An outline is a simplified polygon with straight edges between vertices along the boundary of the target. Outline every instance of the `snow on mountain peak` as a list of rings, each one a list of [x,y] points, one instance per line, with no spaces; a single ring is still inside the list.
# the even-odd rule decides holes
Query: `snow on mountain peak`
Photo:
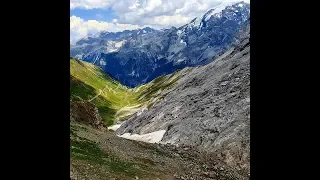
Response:
[[[201,20],[202,22],[201,18],[197,18],[199,17],[195,18],[189,23],[188,27],[191,28],[196,27],[197,28],[201,27]]]
[[[250,0],[225,0],[227,1],[223,1],[222,3],[206,12],[202,17],[197,17],[192,20],[188,25],[187,27],[190,28],[199,28],[201,29],[203,22],[201,21],[208,21],[213,15],[217,17],[221,17],[222,13],[222,11],[228,7],[232,6],[233,5],[238,4],[239,7],[243,7],[244,3],[246,3],[250,4]]]
[[[115,52],[119,51],[119,50],[123,45],[126,41],[127,40],[124,40],[120,41],[108,41],[107,44],[107,52]]]
[[[240,0],[228,0],[230,1],[225,1],[220,4],[207,12],[203,17],[205,21],[209,20],[212,15],[218,14],[222,12],[222,10],[224,10],[227,6],[231,6],[235,4],[239,3],[239,6],[242,7],[244,2],[246,1]]]

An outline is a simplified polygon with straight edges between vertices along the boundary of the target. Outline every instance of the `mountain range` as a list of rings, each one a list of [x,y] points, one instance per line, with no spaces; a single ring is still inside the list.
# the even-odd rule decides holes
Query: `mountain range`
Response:
[[[100,67],[123,84],[129,87],[135,87],[141,84],[145,84],[162,75],[169,74],[177,70],[190,66],[204,65],[210,63],[217,57],[236,44],[239,40],[239,32],[250,23],[250,5],[242,1],[228,3],[224,3],[206,12],[203,16],[194,18],[191,22],[180,27],[172,27],[169,29],[158,30],[147,27],[142,29],[132,30],[127,30],[120,32],[112,32],[102,31],[97,34],[88,36],[77,41],[74,45],[70,45],[70,56],[91,63]]]

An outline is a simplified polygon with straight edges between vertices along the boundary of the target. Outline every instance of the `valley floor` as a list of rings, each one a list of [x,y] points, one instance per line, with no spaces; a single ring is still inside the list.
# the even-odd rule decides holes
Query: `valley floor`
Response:
[[[70,147],[70,154],[71,158],[70,167],[70,177],[75,180],[81,179],[130,180],[134,179],[157,180],[189,179],[198,180],[210,180],[215,179],[219,180],[244,179],[249,179],[249,177],[242,175],[238,172],[225,166],[222,162],[217,162],[193,149],[189,147],[178,147],[169,145],[157,144],[153,144],[130,140],[118,137],[112,131],[102,132],[85,125],[79,124],[75,122],[71,122]]]

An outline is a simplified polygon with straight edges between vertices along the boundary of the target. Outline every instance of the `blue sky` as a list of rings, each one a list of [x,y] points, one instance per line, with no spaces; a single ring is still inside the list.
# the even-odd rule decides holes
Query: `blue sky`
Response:
[[[218,5],[225,2],[236,1],[240,0],[70,0],[70,42],[73,43],[89,34],[94,34],[103,31],[115,32],[119,31],[148,27],[157,29],[166,28],[173,26],[179,27],[180,26],[190,22],[193,18],[202,16],[204,13]],[[245,2],[249,2],[249,0],[244,0]]]
[[[112,8],[100,9],[91,9],[85,10],[87,9],[82,9],[76,8],[78,9],[72,9],[70,12],[70,16],[75,16],[80,17],[86,21],[90,20],[94,20],[110,22],[114,19],[120,18],[115,14],[115,13]]]

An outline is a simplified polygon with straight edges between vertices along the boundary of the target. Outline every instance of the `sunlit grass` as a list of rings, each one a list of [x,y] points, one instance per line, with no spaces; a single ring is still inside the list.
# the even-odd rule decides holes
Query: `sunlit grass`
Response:
[[[81,99],[90,101],[98,107],[100,114],[106,125],[112,125],[116,121],[125,119],[133,114],[141,107],[145,104],[153,97],[158,96],[157,93],[172,86],[181,76],[178,72],[165,76],[161,76],[146,84],[131,89],[119,83],[103,72],[102,69],[92,64],[86,62],[73,59],[70,59],[70,84],[71,100]],[[151,107],[152,105],[147,106]]]

